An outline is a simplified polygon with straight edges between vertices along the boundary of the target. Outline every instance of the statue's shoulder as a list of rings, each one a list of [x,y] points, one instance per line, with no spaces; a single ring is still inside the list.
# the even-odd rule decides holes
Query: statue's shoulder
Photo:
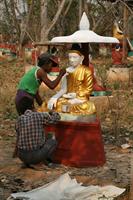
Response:
[[[91,70],[90,70],[89,66],[83,65],[82,66],[84,69],[85,73],[90,74],[91,74]]]

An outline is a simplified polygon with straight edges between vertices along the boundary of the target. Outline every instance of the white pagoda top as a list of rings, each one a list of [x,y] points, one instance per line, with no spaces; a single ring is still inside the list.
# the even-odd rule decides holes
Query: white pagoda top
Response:
[[[111,37],[101,36],[90,30],[90,25],[89,21],[85,12],[84,12],[81,19],[79,26],[79,30],[75,32],[71,35],[67,36],[63,36],[55,37],[51,40],[51,43],[56,43],[54,42],[59,43],[119,43],[119,40],[117,38]]]

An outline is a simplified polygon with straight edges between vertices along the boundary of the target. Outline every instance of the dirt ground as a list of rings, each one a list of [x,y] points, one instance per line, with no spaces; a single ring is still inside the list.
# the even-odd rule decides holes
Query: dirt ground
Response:
[[[105,141],[106,163],[103,167],[99,167],[77,168],[63,166],[61,165],[54,169],[47,168],[41,171],[37,171],[32,169],[21,169],[21,162],[18,158],[13,159],[12,156],[15,141],[14,127],[13,127],[15,120],[3,120],[1,125],[3,125],[1,133],[0,142],[0,186],[3,190],[5,200],[11,193],[21,191],[27,191],[37,187],[54,180],[62,174],[66,172],[70,172],[72,177],[75,177],[78,181],[83,183],[85,185],[91,185],[89,184],[98,185],[104,185],[111,184],[115,185],[119,187],[127,188],[130,186],[131,174],[131,162],[132,148],[126,149],[122,149],[122,148],[112,144],[106,144],[106,138]]]
[[[70,172],[71,177],[75,177],[78,181],[83,183],[85,185],[103,185],[112,184],[121,187],[126,188],[130,188],[132,179],[131,175],[133,158],[132,159],[133,145],[133,103],[132,99],[133,96],[132,85],[125,88],[125,86],[113,91],[113,94],[115,98],[115,103],[113,103],[109,106],[108,110],[100,115],[101,124],[103,136],[105,150],[106,156],[106,162],[104,166],[100,167],[76,168],[72,167],[68,167],[60,165],[56,169],[51,169],[47,167],[44,170],[38,171],[31,169],[22,169],[20,160],[16,158],[12,158],[13,151],[15,143],[15,132],[14,127],[17,115],[14,106],[14,98],[16,91],[16,87],[17,83],[24,72],[23,66],[21,62],[14,62],[10,63],[6,63],[0,66],[0,79],[1,85],[0,94],[1,98],[0,105],[0,153],[0,189],[1,195],[3,192],[3,199],[0,200],[5,200],[11,193],[15,192],[24,191],[28,191],[32,189],[45,184],[54,180],[62,174],[66,172]],[[128,148],[122,148],[121,144],[129,144]],[[121,199],[128,199],[127,195],[126,197]]]

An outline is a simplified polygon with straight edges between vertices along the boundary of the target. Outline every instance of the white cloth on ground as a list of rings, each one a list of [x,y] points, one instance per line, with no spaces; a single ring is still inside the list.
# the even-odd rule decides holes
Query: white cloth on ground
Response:
[[[71,178],[68,173],[66,173],[58,178],[57,180],[38,188],[30,191],[28,192],[23,192],[15,193],[11,194],[11,197],[15,198],[13,199],[22,198],[28,200],[54,200],[91,200],[98,200],[101,196],[101,200],[103,196],[106,198],[110,198],[110,200],[112,200],[116,197],[117,197],[125,191],[125,189],[123,188],[119,188],[115,186],[111,185],[100,187],[102,186],[95,186],[91,185],[86,187],[81,185],[81,183],[77,183],[76,179],[71,179]]]

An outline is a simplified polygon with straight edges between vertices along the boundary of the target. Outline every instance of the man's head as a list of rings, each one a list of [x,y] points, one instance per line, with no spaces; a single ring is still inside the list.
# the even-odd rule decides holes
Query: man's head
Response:
[[[42,69],[48,73],[49,72],[53,69],[51,68],[58,64],[58,59],[55,59],[55,56],[52,56],[52,55],[48,53],[45,53],[41,54],[38,58],[38,66],[42,68]]]
[[[33,110],[34,108],[34,100],[31,98],[24,96],[26,97],[23,97],[20,101],[19,112],[20,116],[21,114],[25,114],[23,113],[27,110]]]

